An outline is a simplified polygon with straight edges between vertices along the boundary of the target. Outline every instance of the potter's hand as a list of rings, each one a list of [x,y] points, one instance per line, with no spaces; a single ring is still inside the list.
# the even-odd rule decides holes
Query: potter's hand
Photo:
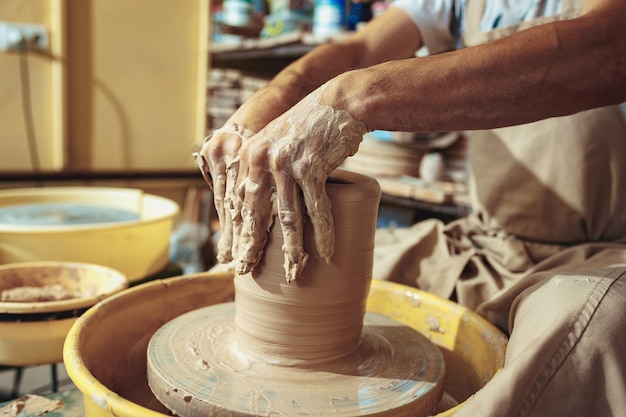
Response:
[[[239,160],[231,161],[229,169],[238,169],[237,189],[227,188],[225,198],[236,202],[232,215],[239,235],[236,262],[237,273],[246,273],[252,270],[260,260],[267,237],[273,214],[277,214],[282,227],[284,240],[284,266],[287,280],[291,281],[301,273],[309,257],[303,250],[303,209],[300,194],[301,189],[305,206],[313,227],[315,244],[318,254],[328,262],[334,253],[334,229],[330,203],[326,194],[325,185],[329,173],[339,166],[347,157],[355,153],[367,129],[364,123],[356,120],[346,111],[319,104],[324,85],[310,94],[289,110],[271,122],[257,134],[242,143]],[[229,197],[229,193],[236,193],[236,197]]]
[[[234,190],[237,179],[237,170],[228,166],[239,158],[239,149],[243,141],[254,134],[253,132],[233,123],[229,123],[220,129],[214,131],[212,135],[206,138],[201,150],[193,155],[206,181],[213,190],[215,207],[222,230],[218,246],[217,260],[222,263],[230,262],[233,258],[232,248],[237,247],[233,240],[238,236],[238,232],[234,230],[234,225],[232,214],[235,203],[231,200],[234,195]]]

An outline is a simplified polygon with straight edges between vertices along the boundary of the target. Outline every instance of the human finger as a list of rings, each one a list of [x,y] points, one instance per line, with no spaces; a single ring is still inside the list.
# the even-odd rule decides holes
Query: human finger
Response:
[[[213,189],[213,182],[210,171],[208,163],[205,157],[199,152],[194,152],[192,155],[205,181],[209,186],[212,191]]]
[[[239,251],[241,236],[242,219],[241,212],[243,204],[243,200],[245,195],[245,188],[242,184],[248,175],[248,168],[247,164],[241,161],[241,152],[239,156],[233,163],[237,163],[237,174],[235,178],[234,170],[230,172],[233,177],[233,188],[228,190],[230,197],[229,201],[233,227],[233,239],[232,248],[233,258],[237,259]]]
[[[236,225],[238,217],[238,212],[236,209],[236,200],[235,191],[238,173],[239,158],[237,156],[229,162],[226,169],[225,180],[223,186],[224,188],[222,200],[215,199],[216,209],[219,204],[221,214],[220,221],[222,232],[217,245],[217,260],[221,263],[226,263],[232,261],[236,251],[238,231]]]
[[[283,241],[284,267],[287,281],[290,282],[294,280],[301,274],[307,263],[309,256],[304,250],[303,245],[303,203],[299,193],[299,187],[289,174],[283,171],[278,171],[278,175],[275,174],[277,209],[279,221],[282,229]]]
[[[272,208],[275,189],[268,177],[272,177],[266,173],[255,177],[246,177],[238,187],[241,201],[240,215],[241,219],[237,250],[237,261],[235,266],[237,273],[244,274],[252,271],[261,259],[263,249],[267,240],[269,226],[272,219]]]
[[[268,142],[257,136],[250,139],[243,144],[239,153],[239,175],[235,192],[236,193],[235,208],[238,212],[239,216],[235,223],[238,228],[237,239],[236,261],[235,268],[238,273],[244,274],[253,270],[260,260],[267,238],[269,225],[272,219],[272,201],[275,189],[272,177],[268,170]]]
[[[228,202],[226,197],[227,183],[227,176],[224,168],[226,164],[222,161],[213,164],[213,171],[219,173],[213,177],[214,179],[213,196],[215,209],[221,228],[221,232],[217,247],[217,260],[221,263],[226,263],[232,260],[231,247],[232,249],[232,219],[230,211],[228,209]]]
[[[306,175],[300,181],[300,186],[302,190],[304,202],[313,228],[315,246],[319,255],[329,264],[335,248],[334,223],[331,208],[331,204],[326,192],[326,178],[317,178],[311,175]]]
[[[234,221],[235,215],[232,208],[232,197],[238,174],[238,153],[243,141],[253,135],[253,132],[236,123],[230,123],[225,125],[220,129],[214,131],[205,141],[199,153],[194,155],[204,177],[213,191],[215,209],[222,229],[217,248],[217,260],[223,263],[231,261],[233,257],[233,247],[236,241],[237,232]]]

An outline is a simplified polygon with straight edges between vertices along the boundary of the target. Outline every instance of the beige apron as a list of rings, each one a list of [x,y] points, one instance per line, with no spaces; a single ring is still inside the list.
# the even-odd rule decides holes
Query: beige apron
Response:
[[[473,308],[502,329],[510,332],[504,367],[456,413],[454,417],[610,417],[623,414],[626,407],[626,335],[623,328],[626,310],[626,129],[623,116],[618,107],[608,107],[516,127],[469,133],[473,215],[447,225],[435,220],[420,223],[407,230],[379,233],[375,275],[417,286],[447,298],[454,293],[460,303]],[[484,0],[469,1],[466,43],[472,45],[502,36],[546,19],[483,34],[477,32]],[[575,16],[580,10],[574,2],[564,2],[567,16]]]
[[[473,214],[447,225],[435,220],[422,222],[408,229],[378,231],[374,277],[415,286],[443,297],[456,297],[458,302],[482,313],[506,331],[510,305],[516,294],[524,288],[523,279],[533,272],[569,269],[608,248],[626,248],[626,207],[626,124],[618,106],[582,112],[571,116],[549,119],[525,125],[485,131],[467,132],[470,142],[470,184]],[[485,0],[468,1],[465,42],[469,46],[506,36],[531,26],[580,14],[583,1],[564,1],[564,16],[543,18],[486,33],[478,31]],[[507,294],[505,290],[513,286],[518,288]]]

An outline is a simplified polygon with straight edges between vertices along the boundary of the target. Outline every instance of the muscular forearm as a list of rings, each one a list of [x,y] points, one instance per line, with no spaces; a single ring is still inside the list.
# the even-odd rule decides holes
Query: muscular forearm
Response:
[[[283,70],[271,81],[246,101],[233,115],[228,122],[242,124],[252,131],[258,131],[275,118],[290,108],[312,91],[331,78],[354,67],[353,57],[355,50],[342,44],[328,44],[317,48],[299,60],[290,65]]]
[[[622,32],[612,26],[618,23],[602,13],[591,13],[578,19],[537,27],[489,44],[427,58],[416,58],[378,65],[367,69],[349,72],[340,76],[327,89],[321,103],[347,110],[356,118],[364,121],[370,129],[413,131],[441,131],[492,128],[524,123],[554,116],[569,114],[589,108],[617,103],[626,100],[626,42],[612,38]]]
[[[287,67],[276,76],[267,86],[256,93],[231,117],[230,122],[245,125],[249,130],[257,131],[298,102],[305,96],[327,81],[348,70],[370,66],[382,62],[411,57],[422,44],[421,35],[409,17],[401,9],[393,8],[382,15],[368,23],[366,27],[340,42],[320,46]]]

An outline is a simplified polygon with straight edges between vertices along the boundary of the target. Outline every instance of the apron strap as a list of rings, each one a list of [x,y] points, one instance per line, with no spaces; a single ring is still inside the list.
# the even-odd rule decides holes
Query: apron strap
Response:
[[[505,27],[495,29],[485,32],[481,31],[480,25],[484,13],[486,0],[469,0],[466,5],[465,16],[465,23],[466,31],[463,35],[463,39],[465,46],[473,46],[493,40],[502,38],[532,27],[551,22],[570,19],[580,16],[584,7],[585,0],[563,0],[562,13],[558,15],[540,17],[527,21]]]
[[[466,19],[466,33],[481,33],[480,25],[484,12],[486,0],[471,0],[466,3],[465,17]]]

